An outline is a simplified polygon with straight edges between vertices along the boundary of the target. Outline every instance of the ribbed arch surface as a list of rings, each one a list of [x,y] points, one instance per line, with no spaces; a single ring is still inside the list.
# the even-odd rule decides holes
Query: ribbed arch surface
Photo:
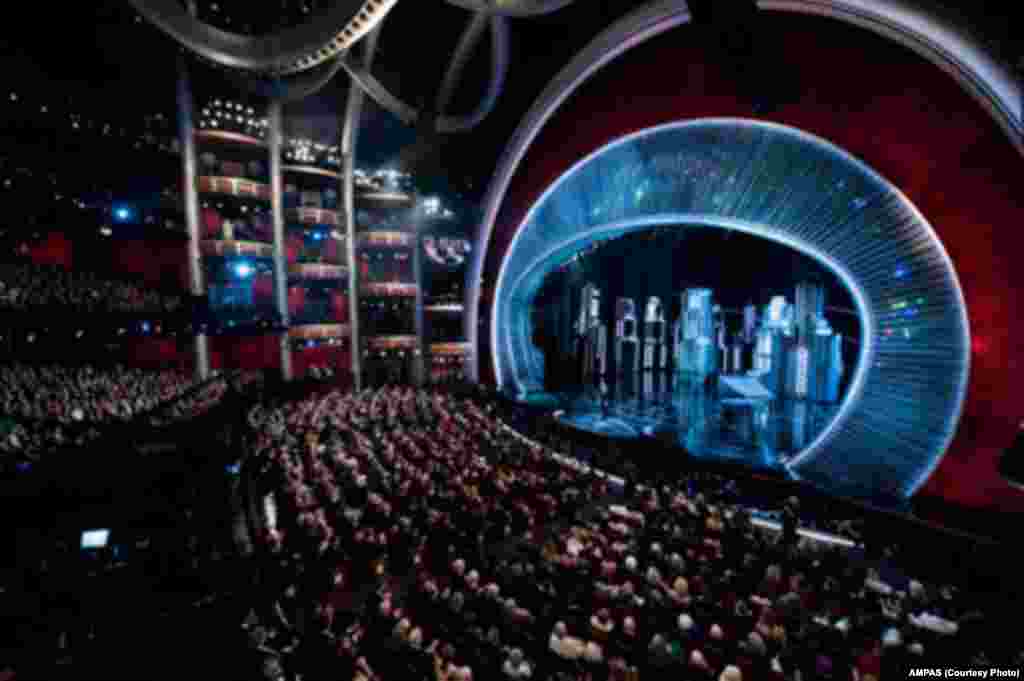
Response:
[[[964,399],[969,369],[969,330],[963,298],[951,261],[927,222],[898,190],[856,159],[822,139],[785,126],[739,119],[706,119],[659,126],[617,140],[580,161],[554,183],[529,212],[510,247],[499,274],[492,313],[492,351],[499,385],[514,390],[537,389],[543,382],[543,364],[531,341],[530,305],[547,273],[575,252],[597,241],[658,224],[736,229],[789,245],[815,258],[834,271],[852,292],[861,314],[861,353],[851,386],[835,421],[790,464],[795,474],[820,484],[910,496],[938,464],[954,433]]]

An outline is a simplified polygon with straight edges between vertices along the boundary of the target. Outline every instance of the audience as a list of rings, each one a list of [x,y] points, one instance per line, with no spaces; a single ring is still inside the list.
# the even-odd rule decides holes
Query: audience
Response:
[[[183,296],[169,295],[146,289],[135,283],[104,278],[94,273],[55,266],[21,263],[0,263],[0,307],[26,311],[42,307],[58,307],[67,312],[88,313],[130,313],[156,315],[184,310],[185,301]]]
[[[175,370],[149,370],[120,366],[66,366],[54,364],[36,365],[15,363],[0,366],[0,460],[34,461],[47,452],[67,447],[82,446],[99,437],[107,425],[130,422],[146,415],[151,425],[160,426],[194,418],[220,402],[228,390],[229,378],[215,375],[214,379],[200,388],[191,372]],[[229,379],[239,391],[260,377],[259,372],[241,372]]]
[[[713,681],[880,680],[927,656],[928,666],[1018,664],[1021,646],[979,612],[978,604],[951,585],[933,585],[904,575],[890,553],[880,559],[803,536],[808,519],[798,498],[783,499],[773,511],[781,520],[781,531],[753,521],[763,510],[749,505],[750,494],[734,481],[706,473],[682,474],[671,484],[625,486],[507,428],[486,399],[398,386],[351,393],[324,386],[298,400],[265,393],[246,413],[247,491],[255,502],[260,578],[243,623],[255,671],[268,679],[454,680],[473,679],[624,681],[664,678]],[[16,364],[0,366],[0,453],[30,460],[51,449],[88,442],[110,424],[135,421],[157,426],[187,422],[259,379],[254,371],[217,376],[201,385],[182,371]],[[313,379],[327,380],[331,372],[317,368]],[[853,525],[832,519],[836,528],[854,530]]]
[[[511,433],[482,402],[408,388],[389,388],[353,394],[335,391],[283,404],[261,404],[250,411],[251,441],[263,503],[266,590],[261,612],[284,631],[280,656],[286,673],[311,678],[454,679],[691,679],[755,681],[878,678],[880,668],[927,650],[939,662],[960,663],[977,655],[982,641],[965,626],[967,607],[948,586],[938,591],[919,583],[891,585],[840,549],[795,536],[791,520],[782,534],[751,524],[751,510],[736,503],[736,487],[712,476],[693,476],[673,486],[639,487],[631,498],[602,478],[558,462],[546,448]],[[994,638],[983,647],[991,660],[1013,650]],[[799,505],[788,501],[786,512],[799,515]],[[333,650],[327,657],[311,655],[310,650]],[[320,615],[333,605],[333,620]]]

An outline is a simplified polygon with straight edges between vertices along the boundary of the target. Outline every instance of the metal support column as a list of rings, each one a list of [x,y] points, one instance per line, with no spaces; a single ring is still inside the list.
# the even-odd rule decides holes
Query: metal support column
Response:
[[[348,272],[348,297],[350,364],[354,390],[358,392],[362,389],[362,360],[363,348],[360,331],[359,286],[359,273],[356,229],[354,211],[354,153],[342,150],[341,154],[342,174],[341,182],[342,208],[345,230],[346,261]],[[357,95],[350,93],[349,107],[351,110],[351,100]]]
[[[189,279],[189,292],[194,297],[202,297],[206,295],[200,247],[200,217],[197,184],[197,158],[195,140],[193,102],[187,59],[183,51],[178,58],[177,102],[178,110],[178,130],[181,144],[184,210],[188,237],[187,252]],[[196,332],[193,342],[194,372],[197,380],[205,380],[210,375],[209,343],[207,334]],[[195,15],[195,2],[189,2],[189,11]]]
[[[412,368],[413,384],[418,387],[423,387],[425,381],[428,364],[427,359],[427,353],[428,349],[424,341],[424,278],[422,274],[422,260],[419,231],[420,220],[416,219],[413,226],[417,227],[413,242],[413,276],[417,286],[414,311],[414,330],[416,337],[416,346],[413,353],[413,364]],[[415,209],[419,211],[419,201]]]
[[[282,377],[286,381],[291,381],[293,377],[291,347],[288,331],[290,320],[288,301],[288,275],[285,242],[282,161],[282,104],[280,100],[275,99],[270,102],[268,112],[268,141],[270,160],[271,202],[273,237],[273,255],[274,285],[276,309],[284,329],[278,339]]]
[[[351,84],[342,128],[340,148],[342,166],[341,171],[341,189],[343,217],[345,222],[347,264],[349,271],[350,348],[353,389],[359,392],[362,388],[362,364],[363,346],[360,333],[359,276],[355,214],[354,177],[358,134],[362,111],[364,93],[362,89]],[[363,67],[369,69],[372,65],[381,28],[379,23],[364,40]]]

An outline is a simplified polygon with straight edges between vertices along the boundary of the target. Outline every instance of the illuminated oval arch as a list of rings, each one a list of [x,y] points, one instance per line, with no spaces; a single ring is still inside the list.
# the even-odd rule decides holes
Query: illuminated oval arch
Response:
[[[838,276],[853,295],[861,317],[862,347],[851,385],[834,421],[789,464],[795,474],[817,482],[870,488],[908,497],[925,481],[940,460],[954,434],[966,393],[970,354],[968,321],[962,292],[950,258],[925,219],[895,187],[858,160],[827,141],[791,127],[742,119],[703,119],[656,126],[619,139],[595,151],[562,175],[531,208],[510,246],[499,273],[492,310],[491,337],[495,374],[501,387],[517,392],[540,386],[544,367],[531,343],[530,304],[546,275],[573,253],[594,242],[652,226],[672,224],[735,229],[785,244],[821,262]]]

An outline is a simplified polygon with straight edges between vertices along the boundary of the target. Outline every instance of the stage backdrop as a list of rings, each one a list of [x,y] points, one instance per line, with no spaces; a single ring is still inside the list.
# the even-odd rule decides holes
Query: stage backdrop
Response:
[[[500,263],[528,210],[553,181],[581,158],[625,134],[672,121],[709,117],[744,117],[775,121],[821,136],[857,157],[903,191],[935,229],[954,262],[967,302],[972,338],[971,376],[965,408],[952,447],[920,493],[964,505],[1024,511],[1024,494],[1004,482],[997,470],[998,458],[1011,443],[1024,412],[1018,391],[1024,380],[1024,315],[1020,314],[1020,292],[1024,290],[1024,269],[1017,261],[1024,250],[1024,203],[1019,198],[1024,161],[989,115],[944,72],[903,47],[861,29],[827,19],[786,14],[765,16],[760,32],[770,37],[770,48],[757,55],[767,74],[775,74],[760,91],[743,86],[710,40],[692,27],[682,27],[633,49],[602,70],[568,99],[542,130],[519,165],[497,219],[484,270],[479,341],[481,378],[494,380],[490,347],[490,308]],[[757,97],[774,104],[769,114],[756,113],[752,104]]]

